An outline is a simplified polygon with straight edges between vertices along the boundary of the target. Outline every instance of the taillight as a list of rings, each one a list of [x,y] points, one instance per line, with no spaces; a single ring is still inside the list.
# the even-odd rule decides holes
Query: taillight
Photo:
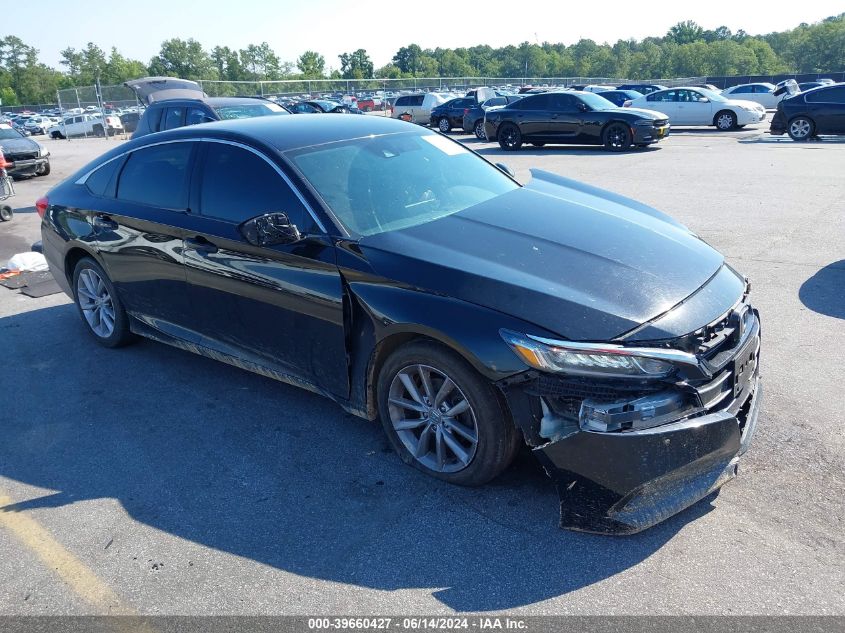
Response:
[[[44,217],[49,204],[48,198],[45,196],[38,199],[35,204],[36,210],[39,216],[42,218]]]

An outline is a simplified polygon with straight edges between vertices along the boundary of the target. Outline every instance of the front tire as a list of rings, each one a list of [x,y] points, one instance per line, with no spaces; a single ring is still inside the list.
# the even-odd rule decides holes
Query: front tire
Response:
[[[735,129],[737,126],[737,118],[735,113],[729,110],[725,110],[718,112],[714,119],[714,124],[719,131],[729,131]]]
[[[40,169],[36,174],[38,176],[45,176],[49,175],[51,171],[51,167],[49,161],[47,161]]]
[[[13,209],[7,205],[0,205],[0,222],[5,222],[13,220],[14,214]]]
[[[523,142],[521,133],[517,126],[511,123],[506,123],[500,127],[497,137],[498,142],[501,148],[506,151],[518,151],[521,147]]]
[[[431,476],[457,485],[474,486],[483,485],[498,475],[510,465],[520,446],[518,432],[503,409],[499,396],[493,386],[481,376],[462,358],[450,350],[432,342],[421,341],[410,343],[396,350],[385,362],[379,374],[377,388],[379,413],[383,428],[391,444],[404,462]]]
[[[438,128],[440,132],[445,134],[451,132],[451,125],[447,117],[441,117],[438,122]]]
[[[92,130],[95,137],[102,138],[100,137],[105,137],[105,132],[104,128],[100,125],[95,125]]]
[[[791,120],[788,125],[787,130],[788,134],[794,141],[801,142],[805,141],[812,137],[815,133],[815,126],[812,120],[802,115]]]
[[[627,151],[632,146],[632,134],[627,126],[620,123],[612,123],[605,128],[603,135],[603,145],[608,151],[617,152]]]
[[[121,347],[135,340],[135,336],[130,330],[128,316],[113,285],[105,272],[97,262],[86,256],[78,262],[72,276],[74,297],[80,315],[87,330],[99,344],[111,348]]]

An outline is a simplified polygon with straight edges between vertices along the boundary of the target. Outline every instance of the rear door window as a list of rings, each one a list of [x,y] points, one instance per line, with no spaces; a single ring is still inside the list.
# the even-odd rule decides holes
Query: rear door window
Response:
[[[174,142],[142,148],[131,153],[120,175],[117,190],[118,199],[166,209],[185,210],[188,205],[188,193],[189,167],[196,142]]]
[[[182,127],[184,124],[185,107],[171,107],[167,109],[164,120],[163,129],[167,130]]]
[[[838,86],[830,88],[815,91],[806,95],[806,101],[809,102],[845,104],[845,86]]]
[[[411,97],[411,101],[410,105],[413,106],[422,106],[423,104],[424,99],[424,95],[419,95]]]

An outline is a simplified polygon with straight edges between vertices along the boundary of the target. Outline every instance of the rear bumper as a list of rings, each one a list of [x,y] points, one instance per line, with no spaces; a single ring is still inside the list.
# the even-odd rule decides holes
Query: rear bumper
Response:
[[[533,450],[556,483],[560,499],[561,528],[605,534],[632,534],[655,525],[707,496],[736,475],[739,458],[748,448],[756,428],[762,393],[761,383],[758,376],[753,382],[753,390],[734,412],[730,409],[649,429],[619,433],[602,433],[583,430]]]

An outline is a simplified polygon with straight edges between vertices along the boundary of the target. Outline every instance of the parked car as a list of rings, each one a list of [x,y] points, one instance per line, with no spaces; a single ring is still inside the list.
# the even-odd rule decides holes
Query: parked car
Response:
[[[691,87],[699,88],[703,88],[717,93],[721,93],[721,89],[713,84],[707,83],[701,84],[692,84]],[[666,89],[665,88],[660,89]]]
[[[715,126],[721,131],[728,131],[765,120],[766,114],[764,107],[756,102],[729,99],[719,94],[703,89],[688,87],[681,87],[658,91],[631,101],[630,107],[655,110],[666,115],[673,126]]]
[[[729,99],[737,99],[751,101],[758,103],[767,109],[775,109],[781,98],[773,94],[776,87],[770,83],[750,83],[730,87],[723,90],[721,95]]]
[[[829,85],[824,82],[816,81],[812,81],[810,82],[806,82],[798,83],[798,89],[803,92],[819,87],[826,85]]]
[[[782,99],[771,121],[770,134],[781,135],[785,132],[795,141],[804,141],[815,136],[827,134],[836,135],[845,134],[845,83],[829,84]]]
[[[36,115],[28,119],[24,125],[25,128],[33,135],[40,135],[45,134],[50,127],[62,120],[60,119],[46,116]]]
[[[439,129],[440,133],[449,133],[453,127],[461,127],[463,122],[463,117],[469,109],[477,104],[475,97],[460,97],[455,98],[435,107],[431,110],[429,122],[431,127]]]
[[[383,110],[383,102],[381,98],[371,95],[367,95],[357,100],[357,108],[363,112],[378,111]]]
[[[482,140],[486,140],[484,129],[484,115],[486,111],[492,108],[502,107],[523,97],[523,95],[507,95],[503,96],[497,96],[489,98],[481,104],[477,104],[468,109],[465,113],[462,119],[462,127],[465,132],[470,133],[474,133],[477,138]]]
[[[497,141],[502,148],[508,151],[516,151],[526,142],[539,147],[552,143],[602,145],[610,151],[623,151],[656,143],[669,134],[669,120],[658,112],[641,109],[618,108],[598,94],[574,91],[565,91],[526,96],[502,108],[488,110],[485,114],[485,131],[487,139]]]
[[[559,486],[562,527],[627,534],[647,528],[710,494],[735,475],[739,458],[748,448],[758,420],[760,326],[747,281],[724,262],[723,256],[675,220],[643,204],[543,171],[525,187],[462,145],[438,133],[385,118],[292,116],[230,121],[181,128],[130,141],[104,154],[37,200],[45,255],[55,280],[75,302],[81,320],[94,342],[116,348],[141,335],[323,394],[357,416],[380,420],[391,446],[403,461],[434,477],[454,484],[483,485],[505,470],[526,441]]]
[[[155,132],[221,120],[235,119],[290,114],[285,108],[270,100],[259,97],[208,97],[196,82],[166,77],[151,77],[143,79],[128,81],[123,84],[133,90],[146,108],[138,123],[132,138],[141,137]]]
[[[430,93],[422,93],[400,96],[395,102],[391,116],[393,118],[401,118],[403,114],[410,114],[410,120],[415,123],[424,124],[428,124],[430,120],[430,113],[433,108],[444,103],[453,97],[454,95],[432,92]]]
[[[123,125],[119,117],[111,115],[104,118],[97,114],[86,114],[69,116],[49,127],[46,132],[51,138],[60,139],[82,136],[88,136],[103,137],[107,135],[111,136],[124,132]]]
[[[640,93],[646,95],[659,90],[664,90],[668,87],[657,84],[624,84],[614,89],[617,90],[632,90]]]
[[[580,91],[595,93],[602,93],[607,91],[611,91],[615,89],[613,86],[603,85],[597,85],[589,84],[582,87]]]
[[[359,113],[364,114],[357,108],[351,107],[344,103],[326,100],[309,100],[292,103],[287,107],[291,112],[296,114],[307,113]]]
[[[644,95],[642,93],[632,90],[611,90],[611,91],[600,92],[600,96],[606,99],[618,107],[622,107],[627,101],[632,101]]]
[[[136,130],[141,117],[140,113],[136,111],[134,112],[128,111],[120,114],[119,117],[126,133],[132,133]]]
[[[0,153],[5,157],[5,171],[13,178],[29,176],[44,176],[49,174],[51,169],[49,159],[51,153],[37,142],[21,134],[10,125],[0,123]]]

